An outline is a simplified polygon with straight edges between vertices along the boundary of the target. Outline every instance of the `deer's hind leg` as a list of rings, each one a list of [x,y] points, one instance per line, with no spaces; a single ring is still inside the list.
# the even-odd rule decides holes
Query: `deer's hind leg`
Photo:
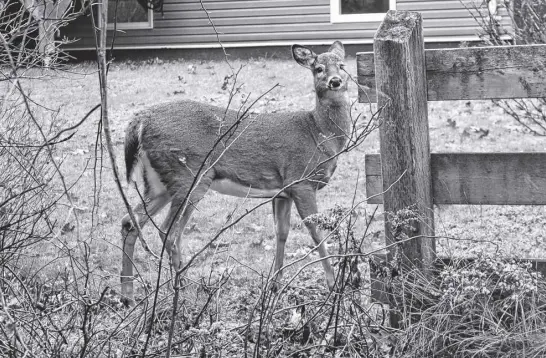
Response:
[[[133,279],[133,266],[134,248],[138,235],[138,231],[134,226],[128,214],[122,219],[122,226],[121,230],[122,238],[122,250],[121,288],[122,296],[124,296],[124,302],[127,306],[134,304]],[[170,196],[166,190],[158,192],[152,194],[151,190],[145,184],[143,199],[134,209],[138,226],[141,228],[147,223],[147,221],[163,208],[170,200]]]
[[[191,189],[182,184],[172,196],[172,203],[169,212],[162,225],[160,235],[164,243],[166,249],[170,257],[172,268],[177,272],[182,266],[181,244],[183,231],[193,212],[197,204],[204,196],[213,182],[214,174],[212,170],[203,176],[199,182]]]

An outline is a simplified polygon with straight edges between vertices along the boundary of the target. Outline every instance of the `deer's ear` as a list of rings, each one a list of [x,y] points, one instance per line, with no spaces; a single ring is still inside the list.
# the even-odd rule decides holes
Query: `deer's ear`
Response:
[[[293,56],[297,63],[304,67],[309,68],[313,65],[315,61],[317,56],[313,51],[306,47],[299,45],[296,44],[292,46],[292,52]]]
[[[342,59],[344,59],[345,55],[345,52],[343,44],[339,41],[335,41],[331,46],[328,51],[329,52],[333,53],[340,57]]]

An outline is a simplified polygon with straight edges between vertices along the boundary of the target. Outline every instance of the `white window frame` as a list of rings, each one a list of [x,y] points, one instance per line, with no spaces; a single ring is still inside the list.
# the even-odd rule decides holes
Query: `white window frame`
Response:
[[[340,0],[330,0],[331,19],[331,23],[339,23],[362,22],[381,22],[384,18],[386,13],[355,14],[341,14]],[[389,0],[389,10],[396,10],[396,0]]]
[[[107,23],[107,30],[125,30],[148,29],[153,29],[153,25],[154,13],[152,9],[148,9],[148,22],[141,21],[143,22],[120,22],[116,24],[112,23]],[[98,16],[99,20],[99,26],[102,22],[101,16]],[[136,1],[135,2],[136,6],[141,6]],[[102,6],[102,3],[99,5]]]

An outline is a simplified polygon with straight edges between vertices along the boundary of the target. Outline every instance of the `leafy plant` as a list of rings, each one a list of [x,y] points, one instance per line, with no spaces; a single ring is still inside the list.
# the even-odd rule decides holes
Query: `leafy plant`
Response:
[[[529,263],[522,263],[513,258],[500,255],[483,254],[472,260],[456,261],[440,270],[436,279],[432,281],[415,273],[416,280],[399,283],[409,292],[419,290],[420,294],[425,296],[430,304],[423,307],[419,314],[421,319],[414,322],[400,335],[396,348],[398,357],[433,356],[465,357],[543,357],[546,353],[546,343],[543,338],[546,331],[546,282],[540,274],[532,271]]]

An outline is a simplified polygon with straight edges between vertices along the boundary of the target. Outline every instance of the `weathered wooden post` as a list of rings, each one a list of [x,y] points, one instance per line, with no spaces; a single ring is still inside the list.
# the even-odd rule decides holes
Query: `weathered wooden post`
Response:
[[[404,266],[427,270],[435,259],[434,218],[432,205],[429,132],[427,110],[427,90],[422,19],[420,13],[403,11],[389,11],[377,32],[374,41],[374,55],[378,108],[384,107],[381,113],[382,123],[380,130],[380,145],[384,208],[385,214],[414,206],[422,220],[412,223],[416,230],[410,230],[404,234],[416,238],[401,243],[402,262]],[[397,239],[392,233],[391,226],[386,217],[385,232],[387,245],[392,244]],[[391,325],[397,327],[401,318],[391,311]],[[387,252],[387,260],[393,260],[394,246]]]

